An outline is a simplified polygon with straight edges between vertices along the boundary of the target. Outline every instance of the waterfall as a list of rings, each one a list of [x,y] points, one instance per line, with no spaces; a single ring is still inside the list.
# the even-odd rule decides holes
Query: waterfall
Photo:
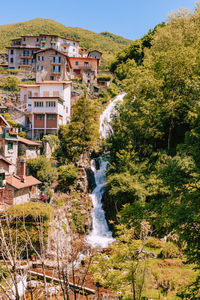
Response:
[[[99,168],[97,169],[96,165],[95,160],[91,160],[91,169],[93,170],[95,179],[96,186],[90,195],[93,205],[92,219],[93,225],[92,230],[86,238],[86,240],[92,247],[107,248],[109,244],[113,242],[114,240],[112,236],[112,232],[109,229],[107,222],[105,218],[105,213],[102,207],[102,198],[105,191],[106,179],[106,172],[108,164],[108,161],[105,161],[101,156],[98,159]],[[112,119],[112,113],[116,104],[120,101],[124,101],[123,100],[125,93],[119,95],[112,101],[108,105],[100,117],[100,133],[103,138],[107,138],[112,132],[112,128],[110,122]]]

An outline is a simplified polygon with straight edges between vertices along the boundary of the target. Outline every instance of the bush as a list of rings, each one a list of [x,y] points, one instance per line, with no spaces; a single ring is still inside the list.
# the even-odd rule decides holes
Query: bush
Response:
[[[62,166],[59,169],[59,179],[58,177],[59,185],[59,189],[63,191],[63,192],[67,192],[71,186],[75,184],[78,175],[78,171],[79,169],[72,164],[68,164],[70,165]]]
[[[12,76],[14,77],[9,76],[4,79],[3,80],[1,85],[3,89],[14,92],[19,91],[19,85],[21,81],[16,77]]]
[[[26,132],[22,131],[20,133],[19,131],[19,136],[23,138],[26,138]]]
[[[162,250],[158,257],[161,258],[179,258],[180,256],[180,252],[178,248],[175,244],[171,242],[167,242],[167,244],[166,242],[162,248]]]
[[[32,175],[45,184],[49,185],[50,186],[58,177],[57,169],[52,167],[51,164],[50,160],[44,156],[40,156],[37,158],[35,158],[27,160],[27,165],[31,174]]]
[[[150,239],[149,237],[145,245],[146,246],[152,248],[162,248],[164,244],[164,242],[163,242],[159,239],[154,237],[150,237]]]

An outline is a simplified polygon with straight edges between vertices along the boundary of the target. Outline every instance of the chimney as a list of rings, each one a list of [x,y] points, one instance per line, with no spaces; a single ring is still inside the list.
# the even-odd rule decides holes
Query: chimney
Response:
[[[20,161],[20,178],[22,182],[25,182],[26,178],[26,159],[25,158],[21,158]]]

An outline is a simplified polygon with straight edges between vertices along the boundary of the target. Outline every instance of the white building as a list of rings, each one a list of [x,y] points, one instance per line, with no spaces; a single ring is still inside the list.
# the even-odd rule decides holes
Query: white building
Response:
[[[57,134],[60,125],[65,125],[70,121],[71,105],[71,81],[46,81],[31,85],[20,85],[20,98],[22,102],[26,103],[26,110],[30,123],[30,131],[32,139],[40,139],[43,135],[50,134]]]

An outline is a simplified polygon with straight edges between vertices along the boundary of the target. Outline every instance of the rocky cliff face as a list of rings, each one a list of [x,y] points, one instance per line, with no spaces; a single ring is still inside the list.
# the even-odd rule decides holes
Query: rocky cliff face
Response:
[[[57,202],[56,207],[54,210],[54,218],[51,224],[51,231],[49,235],[48,246],[48,256],[54,256],[58,254],[58,249],[62,252],[66,251],[70,251],[72,243],[75,241],[79,241],[77,250],[80,251],[80,247],[82,252],[86,251],[89,246],[84,243],[85,235],[91,230],[92,226],[92,219],[91,215],[92,209],[92,202],[89,194],[95,186],[95,181],[93,172],[90,167],[90,159],[86,156],[81,156],[80,160],[76,163],[79,168],[79,174],[76,183],[68,194],[60,193],[53,194]]]

